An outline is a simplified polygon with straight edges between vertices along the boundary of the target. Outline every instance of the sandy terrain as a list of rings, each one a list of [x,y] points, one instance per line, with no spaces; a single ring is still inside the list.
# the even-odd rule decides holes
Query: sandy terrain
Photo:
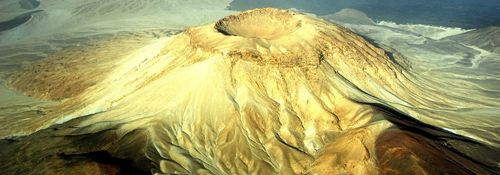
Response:
[[[80,1],[65,3],[55,0],[41,2],[38,10],[27,23],[1,33],[0,62],[0,136],[5,139],[0,140],[0,172],[4,174],[68,174],[85,171],[92,174],[112,174],[129,172],[135,174],[161,173],[170,174],[297,174],[354,173],[358,174],[387,173],[407,173],[494,174],[500,172],[500,144],[498,127],[500,110],[499,54],[477,42],[469,43],[458,37],[474,31],[418,25],[402,25],[374,22],[361,12],[347,9],[332,15],[322,16],[325,20],[290,11],[267,8],[239,13],[223,10],[230,2],[168,1],[143,2],[139,1]],[[26,14],[27,2],[22,2],[11,14]]]

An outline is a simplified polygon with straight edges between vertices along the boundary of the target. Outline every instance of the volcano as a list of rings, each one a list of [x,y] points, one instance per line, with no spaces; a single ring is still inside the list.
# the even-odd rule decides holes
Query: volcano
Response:
[[[321,19],[286,10],[264,8],[241,12],[204,26],[193,27],[181,32],[153,31],[125,34],[76,46],[52,55],[11,75],[6,86],[29,96],[55,102],[24,112],[11,114],[14,118],[33,114],[38,122],[22,123],[4,127],[0,132],[4,139],[1,159],[2,174],[91,172],[97,174],[129,173],[200,174],[315,174],[349,173],[365,174],[376,173],[494,173],[496,157],[480,161],[477,156],[483,153],[498,155],[497,149],[479,144],[490,140],[472,141],[464,136],[435,127],[417,119],[427,111],[453,109],[453,104],[461,99],[447,97],[437,86],[415,76],[404,57],[377,47],[344,27]],[[463,145],[474,147],[476,151],[471,151]]]

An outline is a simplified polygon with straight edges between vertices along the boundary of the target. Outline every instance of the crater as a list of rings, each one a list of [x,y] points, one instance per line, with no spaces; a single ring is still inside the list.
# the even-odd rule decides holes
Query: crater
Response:
[[[275,11],[266,11],[262,10],[255,13],[241,13],[236,15],[232,15],[224,18],[215,23],[215,29],[219,32],[225,35],[232,36],[240,36],[246,38],[253,38],[266,39],[271,40],[280,38],[284,36],[288,35],[296,30],[301,26],[302,22],[300,19],[293,17],[296,15],[285,10]]]
[[[179,43],[172,46],[176,46],[187,41],[194,50],[202,50],[204,55],[219,54],[224,55],[233,60],[240,59],[259,65],[274,65],[278,67],[315,67],[319,65],[321,61],[328,57],[345,60],[354,64],[354,60],[359,60],[359,58],[372,59],[368,62],[385,62],[390,61],[382,50],[368,43],[362,38],[354,34],[348,29],[333,23],[318,18],[310,17],[300,13],[291,11],[271,8],[263,8],[261,9],[249,10],[225,17],[220,20],[205,26],[194,27],[187,29],[176,39]],[[363,64],[363,61],[355,61],[356,63]],[[170,48],[174,50],[177,48]]]

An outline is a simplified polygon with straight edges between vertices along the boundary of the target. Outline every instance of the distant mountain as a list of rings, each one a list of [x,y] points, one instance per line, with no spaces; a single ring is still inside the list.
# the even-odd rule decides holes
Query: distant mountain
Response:
[[[346,8],[336,13],[319,17],[328,20],[332,20],[338,22],[348,23],[353,24],[358,24],[371,25],[375,24],[366,14],[360,11],[354,9]]]
[[[435,1],[427,0],[416,1],[404,0],[397,1],[389,0],[352,0],[348,1],[318,0],[233,0],[228,7],[228,9],[240,11],[257,8],[270,7],[285,9],[295,8],[303,10],[308,13],[312,13],[321,16],[335,13],[346,8],[356,9],[365,13],[375,21],[389,21],[401,24],[419,24],[448,27],[457,27],[466,29],[483,28],[481,27],[500,25],[500,15],[497,10],[500,4],[497,0],[486,0],[482,1],[468,0],[453,1],[451,0]]]
[[[475,46],[480,48],[491,52],[500,53],[500,26],[490,26],[492,27],[487,27],[472,31],[448,37],[446,38],[465,44]]]

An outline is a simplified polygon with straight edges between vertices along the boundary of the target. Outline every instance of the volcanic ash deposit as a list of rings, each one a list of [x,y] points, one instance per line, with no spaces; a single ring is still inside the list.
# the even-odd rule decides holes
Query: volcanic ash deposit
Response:
[[[376,141],[381,132],[394,125],[384,118],[387,112],[368,104],[394,104],[427,108],[445,103],[442,99],[426,100],[432,95],[422,91],[417,79],[407,70],[408,65],[396,62],[401,57],[391,58],[381,49],[374,46],[342,26],[295,12],[269,8],[241,12],[204,26],[190,28],[174,36],[152,37],[157,35],[148,34],[77,48],[88,52],[68,51],[59,53],[59,57],[50,57],[11,76],[7,86],[28,95],[46,100],[61,101],[51,106],[38,109],[43,121],[15,129],[2,131],[3,137],[29,135],[10,146],[24,150],[8,152],[18,158],[2,158],[2,170],[10,166],[9,172],[38,171],[49,172],[56,169],[60,172],[87,171],[108,173],[127,170],[118,160],[131,160],[130,166],[139,172],[206,174],[262,174],[347,173],[368,174],[381,171],[377,161]],[[434,172],[426,168],[430,164],[412,164],[414,171]],[[110,157],[110,164],[98,160],[103,157]],[[390,170],[394,164],[385,163],[383,168]],[[44,143],[29,141],[44,138]],[[43,150],[43,154],[31,154]]]

